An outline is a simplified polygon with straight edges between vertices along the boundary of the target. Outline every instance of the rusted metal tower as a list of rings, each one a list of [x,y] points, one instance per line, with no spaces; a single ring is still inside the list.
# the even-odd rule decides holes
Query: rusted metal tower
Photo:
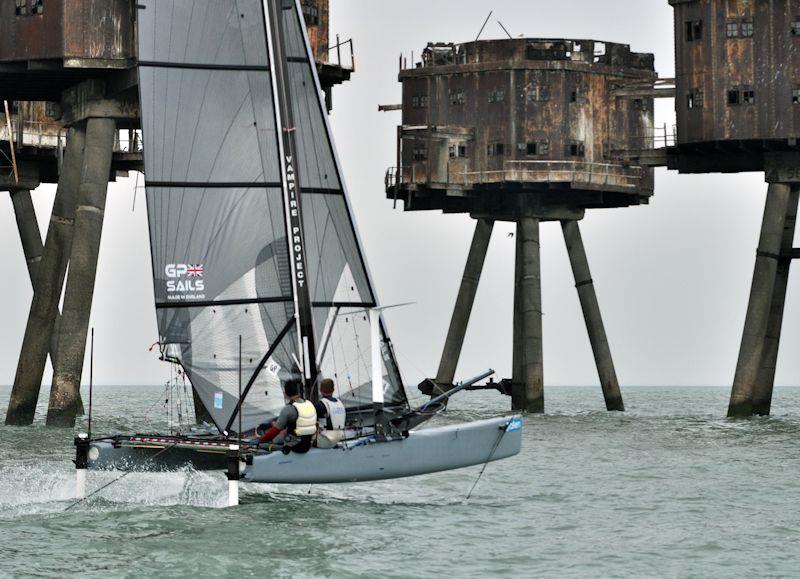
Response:
[[[544,410],[539,225],[543,220],[561,222],[608,410],[624,410],[624,406],[578,224],[587,209],[625,207],[647,203],[653,192],[653,170],[630,163],[625,152],[653,139],[653,87],[656,80],[653,55],[634,53],[625,45],[588,40],[511,39],[452,44],[428,44],[419,62],[408,68],[401,63],[400,81],[403,86],[402,122],[397,137],[397,165],[387,172],[386,183],[387,197],[404,203],[405,211],[440,210],[449,213],[467,213],[478,222],[435,383],[445,390],[452,384],[495,220],[517,222],[514,321],[513,375],[510,389],[515,408],[539,413]]]
[[[142,169],[136,43],[137,3],[133,0],[0,0],[0,104],[8,102],[9,111],[0,110],[0,190],[10,191],[34,291],[34,295],[6,420],[6,424],[23,425],[32,423],[48,353],[53,361],[54,375],[47,421],[49,425],[72,425],[80,405],[79,390],[94,287],[108,180]],[[352,40],[329,47],[328,0],[303,0],[302,4],[323,87],[330,107],[332,87],[349,79],[354,67]],[[58,188],[46,240],[43,245],[29,193],[43,183],[57,183]],[[208,0],[160,0],[173,3],[177,9],[202,10]],[[57,309],[64,288],[63,313]],[[230,2],[232,12],[238,3],[231,0],[214,0]],[[258,6],[261,0],[244,0]]]
[[[790,265],[800,254],[793,246],[800,188],[800,75],[800,0],[773,1],[757,0],[669,0],[675,14],[677,143],[666,150],[668,167],[684,173],[698,173],[764,171],[769,185],[750,298],[728,412],[729,416],[769,415],[770,411]]]

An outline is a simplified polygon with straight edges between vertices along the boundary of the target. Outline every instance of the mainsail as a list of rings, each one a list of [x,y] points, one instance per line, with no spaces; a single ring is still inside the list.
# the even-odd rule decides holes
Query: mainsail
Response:
[[[371,406],[371,358],[368,311],[377,303],[356,233],[329,126],[299,4],[292,0],[138,0],[140,95],[153,272],[160,342],[167,358],[181,364],[200,398],[221,432],[237,428],[239,407],[243,430],[249,430],[278,412],[284,402],[282,382],[299,377],[334,377],[340,397],[351,410]],[[408,406],[391,345],[383,332],[382,353],[386,405]],[[240,367],[245,396],[239,400]],[[302,251],[302,262],[297,261],[297,243]]]

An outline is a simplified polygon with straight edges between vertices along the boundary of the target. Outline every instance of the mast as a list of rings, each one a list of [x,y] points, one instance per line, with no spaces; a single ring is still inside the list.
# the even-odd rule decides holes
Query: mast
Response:
[[[308,282],[306,254],[302,212],[301,187],[295,168],[296,151],[294,118],[287,80],[288,75],[283,20],[284,0],[264,0],[268,42],[271,66],[270,70],[275,97],[277,122],[280,134],[278,141],[280,150],[283,191],[287,222],[287,239],[292,270],[292,281],[298,337],[298,350],[303,358],[299,361],[303,374],[306,399],[316,399],[316,384],[318,372],[311,297]]]

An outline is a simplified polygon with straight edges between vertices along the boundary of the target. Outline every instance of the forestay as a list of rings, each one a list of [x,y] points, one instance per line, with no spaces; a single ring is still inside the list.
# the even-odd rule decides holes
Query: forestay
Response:
[[[244,345],[241,358],[243,386],[253,385],[242,404],[242,424],[245,431],[275,414],[284,403],[281,382],[299,375],[303,363],[295,321],[295,299],[286,226],[286,206],[278,139],[282,129],[273,98],[274,71],[269,60],[265,7],[282,17],[280,32],[272,41],[287,73],[287,90],[294,115],[295,167],[302,200],[304,232],[317,352],[313,353],[321,376],[335,378],[342,398],[350,408],[369,404],[370,357],[369,326],[364,309],[376,303],[358,242],[332,143],[300,12],[297,3],[269,0],[138,0],[140,95],[154,285],[160,342],[168,357],[181,364],[218,428],[235,427],[239,385],[239,335]],[[389,342],[384,338],[384,369],[387,403],[407,404]]]

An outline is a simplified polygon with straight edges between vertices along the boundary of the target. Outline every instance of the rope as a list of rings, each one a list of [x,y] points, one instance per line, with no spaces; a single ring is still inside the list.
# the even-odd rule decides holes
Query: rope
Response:
[[[472,494],[485,471],[488,465],[495,453],[507,431],[509,425],[507,425],[502,428],[501,432],[490,453],[488,457],[471,488],[466,497],[465,502],[469,500]]]
[[[130,470],[96,490],[81,499],[77,500],[65,509],[64,512],[67,512],[79,504],[86,501],[112,485],[122,480],[134,471]],[[178,443],[174,443],[171,445],[166,447],[148,459],[153,460],[167,451],[175,447]]]

